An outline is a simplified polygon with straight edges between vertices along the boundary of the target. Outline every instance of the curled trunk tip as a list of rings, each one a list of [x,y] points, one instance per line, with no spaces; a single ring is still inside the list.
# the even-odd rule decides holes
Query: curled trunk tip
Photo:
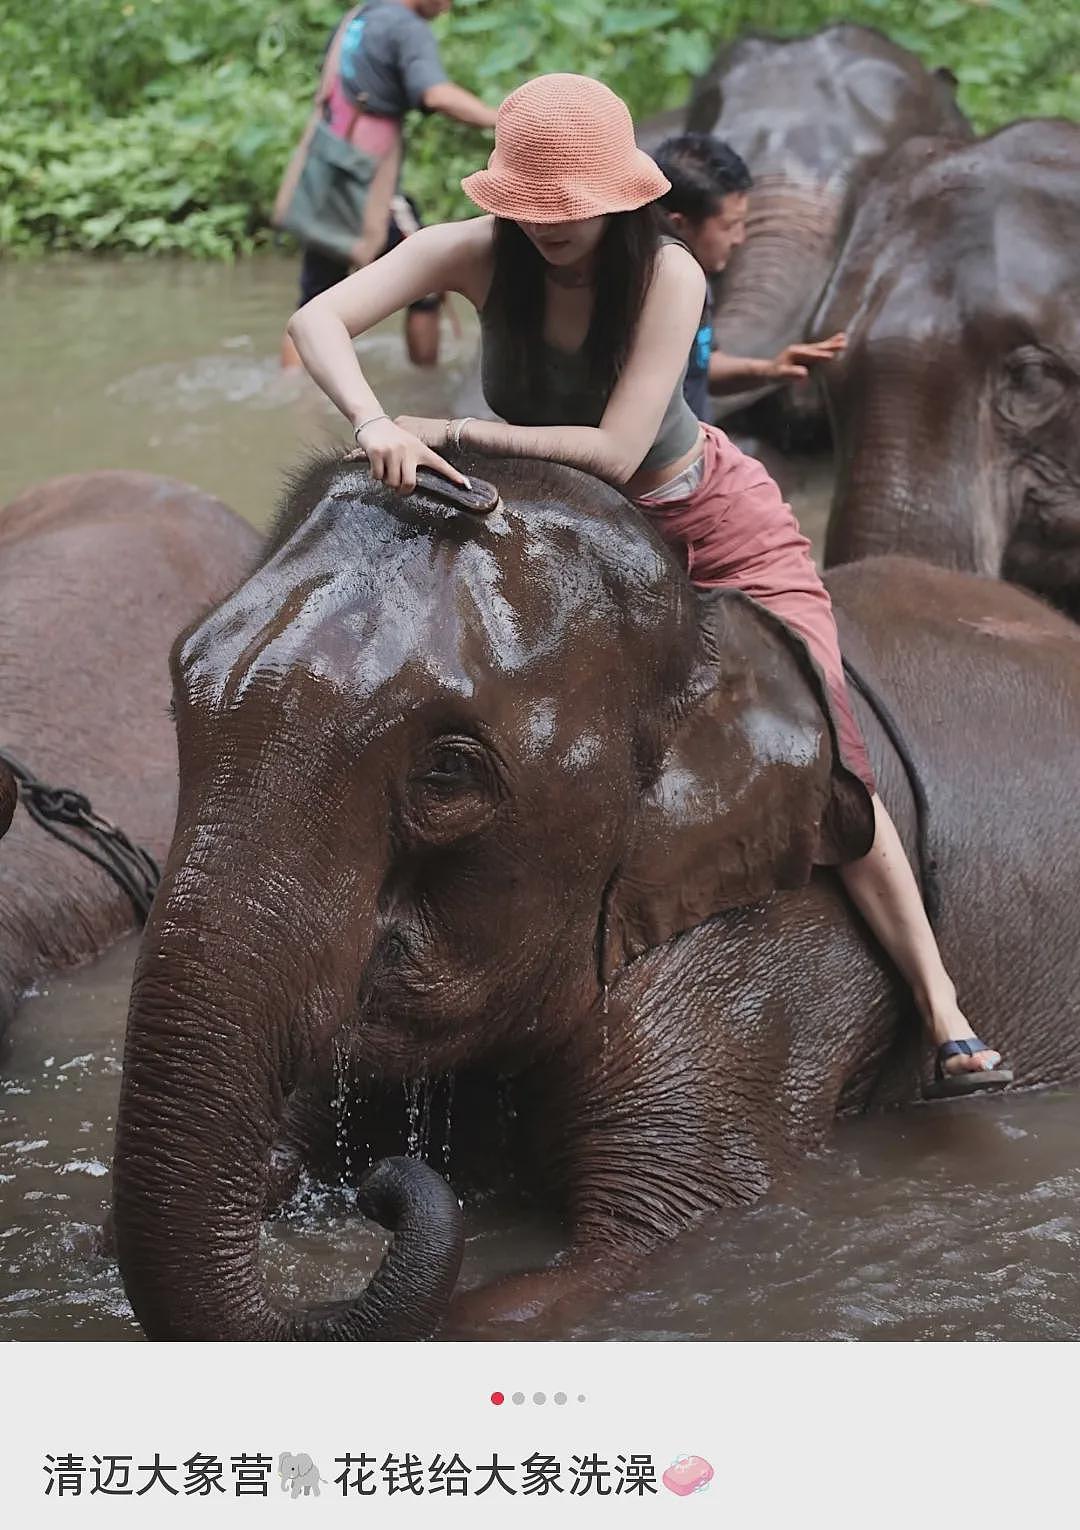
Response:
[[[394,1233],[385,1259],[362,1296],[365,1317],[376,1325],[372,1337],[384,1340],[426,1339],[432,1337],[442,1322],[458,1276],[464,1252],[464,1221],[460,1204],[451,1186],[429,1164],[400,1156],[381,1160],[366,1173],[358,1189],[359,1211]]]
[[[464,1254],[464,1220],[458,1200],[449,1184],[427,1163],[401,1156],[380,1160],[366,1173],[357,1191],[360,1212],[393,1233],[393,1239],[381,1264],[361,1296],[300,1314],[283,1337],[307,1340],[413,1341],[431,1339],[443,1323]]]

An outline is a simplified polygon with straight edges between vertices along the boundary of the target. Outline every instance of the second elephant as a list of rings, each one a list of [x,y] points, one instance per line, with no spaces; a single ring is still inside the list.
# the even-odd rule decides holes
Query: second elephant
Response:
[[[825,375],[837,453],[837,482],[826,546],[828,564],[893,552],[1020,582],[1080,618],[1080,161],[1080,124],[1030,119],[969,145],[925,138],[902,149],[863,202],[815,322],[848,330],[849,350]]]
[[[227,591],[250,565],[258,540],[252,528],[218,500],[186,484],[142,473],[100,472],[55,478],[27,490],[0,512],[0,746],[39,780],[88,795],[95,811],[118,825],[156,857],[164,855],[175,813],[176,755],[168,712],[167,653],[174,633]],[[86,961],[120,938],[135,923],[131,901],[99,866],[50,835],[16,805],[10,773],[0,770],[0,889],[0,1037],[22,993],[38,977]]]
[[[842,247],[849,207],[858,201],[888,154],[914,135],[937,133],[966,139],[972,132],[956,103],[953,78],[930,70],[914,55],[875,29],[843,23],[797,38],[744,37],[722,51],[696,86],[687,113],[687,129],[713,134],[729,142],[745,160],[753,177],[744,244],[736,250],[718,285],[713,337],[720,350],[735,356],[772,357],[790,343],[834,332],[812,320],[816,306]],[[784,387],[770,416],[782,434],[812,434],[824,415],[816,389]],[[726,417],[759,395],[745,394],[717,400],[719,414]]]

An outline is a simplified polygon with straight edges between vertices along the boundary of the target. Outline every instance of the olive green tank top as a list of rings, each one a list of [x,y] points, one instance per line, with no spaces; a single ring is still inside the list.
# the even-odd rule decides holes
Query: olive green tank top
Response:
[[[594,385],[589,378],[586,359],[582,351],[567,352],[543,342],[541,361],[544,390],[537,398],[521,361],[521,344],[499,324],[487,307],[481,311],[481,378],[483,394],[490,409],[510,424],[537,426],[599,426],[611,389]],[[673,463],[691,449],[699,436],[699,422],[683,395],[684,367],[669,401],[656,438],[642,458],[640,469],[656,470]],[[665,237],[663,243],[680,242]]]

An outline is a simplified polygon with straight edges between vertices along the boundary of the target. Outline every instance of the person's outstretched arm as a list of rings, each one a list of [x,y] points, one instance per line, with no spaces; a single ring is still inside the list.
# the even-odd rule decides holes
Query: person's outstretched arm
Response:
[[[810,367],[833,359],[847,346],[844,333],[838,333],[820,342],[791,344],[772,358],[756,358],[734,357],[715,349],[710,358],[708,374],[708,392],[715,396],[740,392],[764,383],[800,381],[808,377]]]
[[[462,123],[482,128],[494,126],[496,112],[469,91],[449,80],[442,62],[437,43],[429,25],[417,23],[414,18],[401,17],[402,29],[398,38],[397,64],[404,90],[410,104],[426,111],[438,112]]]
[[[466,89],[450,81],[428,87],[421,98],[423,107],[429,111],[441,113],[456,121],[480,128],[493,128],[497,113],[495,108],[490,107]]]
[[[467,480],[423,441],[394,424],[364,377],[352,341],[386,318],[433,291],[457,291],[475,303],[483,300],[490,265],[491,219],[481,218],[458,223],[435,225],[418,230],[397,247],[318,296],[294,313],[286,329],[307,371],[350,423],[356,440],[369,457],[373,475],[405,493],[415,488],[417,465],[429,466],[458,484]]]

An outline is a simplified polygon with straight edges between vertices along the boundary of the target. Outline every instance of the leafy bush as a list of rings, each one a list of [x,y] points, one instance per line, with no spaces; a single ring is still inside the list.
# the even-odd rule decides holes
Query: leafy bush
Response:
[[[265,220],[282,168],[305,121],[324,44],[345,8],[344,0],[60,0],[48,7],[31,0],[6,0],[0,26],[0,251],[137,249],[222,257],[249,251],[273,237]],[[457,0],[451,16],[437,25],[448,71],[492,102],[530,74],[569,69],[607,80],[639,115],[677,104],[718,43],[749,29],[795,34],[841,18],[876,25],[934,65],[947,64],[959,78],[961,105],[984,130],[1022,115],[1075,114],[1080,92],[1080,9],[1051,0],[660,0],[650,5],[599,0]],[[468,211],[457,182],[487,155],[485,136],[438,118],[411,120],[406,182],[430,219]]]

